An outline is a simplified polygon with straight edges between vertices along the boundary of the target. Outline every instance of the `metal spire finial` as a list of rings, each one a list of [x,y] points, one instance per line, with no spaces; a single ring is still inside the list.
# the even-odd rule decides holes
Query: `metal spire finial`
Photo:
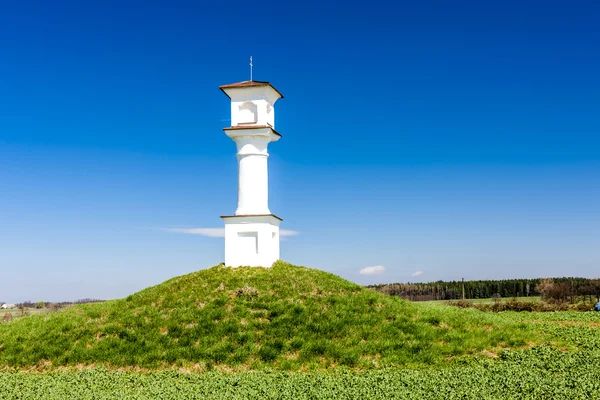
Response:
[[[253,81],[253,71],[252,56],[250,56],[250,81]]]

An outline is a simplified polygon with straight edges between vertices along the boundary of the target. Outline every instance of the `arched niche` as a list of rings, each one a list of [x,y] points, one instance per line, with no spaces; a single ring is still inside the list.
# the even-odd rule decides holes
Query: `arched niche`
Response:
[[[238,124],[255,124],[258,120],[258,116],[257,107],[255,103],[249,101],[245,102],[239,106]]]

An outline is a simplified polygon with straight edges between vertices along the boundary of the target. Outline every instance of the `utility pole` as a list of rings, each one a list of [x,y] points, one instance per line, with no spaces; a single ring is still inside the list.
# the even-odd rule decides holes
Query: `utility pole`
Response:
[[[462,299],[465,300],[465,293],[464,282],[464,278],[462,278]]]

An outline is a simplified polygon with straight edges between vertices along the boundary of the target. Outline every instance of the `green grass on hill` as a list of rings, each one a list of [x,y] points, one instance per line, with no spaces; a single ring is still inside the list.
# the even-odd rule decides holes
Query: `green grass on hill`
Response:
[[[214,368],[224,371],[271,369],[282,370],[316,370],[342,366],[358,370],[400,365],[416,367],[435,364],[467,354],[493,354],[503,348],[521,347],[540,340],[527,324],[474,310],[413,303],[372,291],[328,273],[278,262],[273,268],[227,268],[220,266],[177,277],[123,299],[100,303],[74,306],[52,314],[30,316],[0,325],[0,367],[51,369],[62,366],[79,367],[87,365],[154,370],[175,368],[184,371],[206,371]]]

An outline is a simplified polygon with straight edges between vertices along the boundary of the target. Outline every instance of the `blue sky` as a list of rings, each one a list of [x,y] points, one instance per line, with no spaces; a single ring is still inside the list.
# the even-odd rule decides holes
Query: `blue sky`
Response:
[[[7,302],[121,297],[174,276],[211,266],[223,261],[223,238],[168,232],[168,228],[221,228],[220,216],[235,211],[237,173],[234,144],[221,131],[229,122],[229,102],[217,86],[249,79],[248,56],[254,56],[254,79],[270,81],[286,96],[276,104],[277,128],[284,138],[270,146],[270,209],[284,220],[282,228],[300,232],[282,242],[282,258],[293,263],[330,271],[359,283],[554,276],[599,276],[600,258],[600,3],[594,1],[414,2],[301,2],[227,2],[137,1],[69,2],[4,1],[0,15],[0,300]],[[363,275],[358,272],[368,266],[384,266],[377,274]]]

